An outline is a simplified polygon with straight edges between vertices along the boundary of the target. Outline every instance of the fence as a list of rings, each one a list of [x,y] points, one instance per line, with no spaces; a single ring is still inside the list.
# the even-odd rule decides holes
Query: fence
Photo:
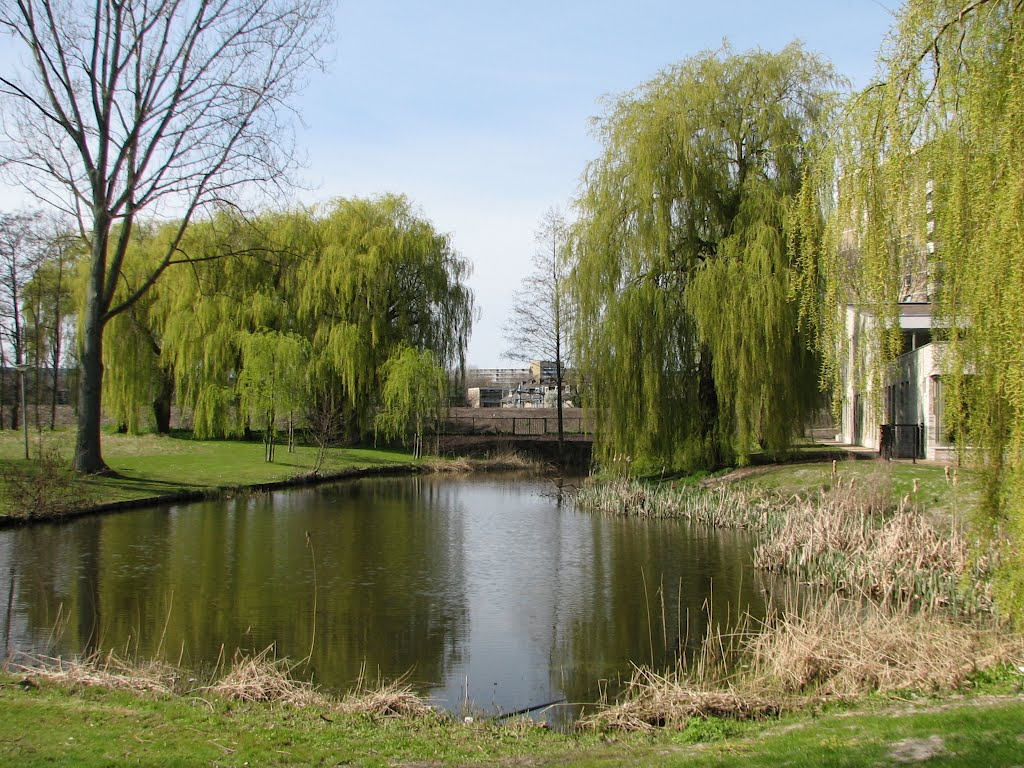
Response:
[[[446,434],[497,434],[519,436],[531,436],[554,435],[558,433],[558,422],[557,415],[545,414],[528,414],[531,409],[499,409],[505,413],[482,410],[478,413],[465,413],[476,409],[460,409],[460,413],[450,414],[442,426],[442,432]],[[578,409],[572,409],[575,413],[563,416],[563,435],[591,435],[593,430],[591,418],[580,413]]]
[[[912,458],[916,464],[917,458],[924,458],[924,424],[883,424],[880,429],[879,455],[884,459],[901,458]]]

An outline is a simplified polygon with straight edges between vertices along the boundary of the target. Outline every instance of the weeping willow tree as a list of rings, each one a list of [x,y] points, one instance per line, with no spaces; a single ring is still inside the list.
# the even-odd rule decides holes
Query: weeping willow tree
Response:
[[[896,301],[908,258],[923,243],[937,335],[940,339],[945,428],[957,438],[962,456],[979,464],[987,481],[980,528],[1003,537],[1002,604],[1019,618],[1024,616],[1024,300],[1024,162],[1024,3],[1018,0],[908,0],[881,55],[878,82],[857,96],[842,122],[833,158],[821,167],[816,186],[826,204],[834,189],[839,191],[826,234],[807,273],[814,273],[824,300],[818,329],[833,373],[842,366],[843,329],[827,306],[852,299],[873,306],[881,321],[874,326],[872,345],[879,351],[867,376],[876,380],[895,352]]]
[[[347,404],[354,430],[364,435],[372,431],[372,407],[379,401],[384,363],[404,344],[422,350],[431,350],[442,367],[463,369],[473,313],[473,295],[465,284],[470,266],[453,248],[448,235],[438,232],[431,223],[419,215],[404,196],[387,195],[374,199],[337,200],[316,219],[318,246],[315,257],[302,261],[297,292],[297,318],[315,349],[311,375],[313,383],[322,392],[337,392]]]
[[[382,394],[382,407],[375,417],[373,429],[387,440],[401,439],[404,445],[412,438],[414,456],[422,456],[424,436],[428,427],[437,428],[446,409],[448,389],[448,374],[430,350],[417,350],[404,344],[385,362],[382,368],[384,383]]]
[[[599,448],[606,461],[625,456],[657,466],[699,467],[745,460],[755,446],[781,452],[817,402],[817,359],[801,331],[789,227],[804,174],[835,105],[838,80],[829,64],[795,43],[776,53],[757,51],[734,55],[729,49],[702,53],[662,72],[655,79],[611,102],[609,113],[595,124],[604,151],[587,169],[574,238],[573,294],[577,305],[576,342],[583,371],[595,393]]]
[[[301,338],[307,346],[301,388],[308,410],[340,409],[350,439],[372,435],[374,409],[379,402],[386,361],[404,344],[432,351],[442,366],[462,366],[472,318],[473,296],[465,284],[469,264],[451,248],[449,236],[437,232],[403,196],[385,196],[374,199],[338,200],[322,208],[266,214],[244,222],[225,214],[191,225],[178,246],[189,267],[170,269],[136,307],[109,327],[106,403],[119,414],[144,414],[160,382],[172,381],[175,401],[191,418],[194,433],[200,437],[239,435],[249,426],[255,412],[241,403],[245,368],[243,341],[253,334],[278,334],[280,338]],[[158,229],[137,236],[130,253],[142,265],[161,249],[160,239],[174,234]],[[128,268],[125,289],[130,290],[132,271]]]
[[[274,462],[278,416],[284,411],[288,414],[289,451],[294,450],[293,431],[294,413],[304,402],[308,351],[308,344],[305,339],[294,334],[266,331],[242,332],[239,342],[242,350],[241,367],[237,384],[240,396],[240,406],[244,414],[262,428],[266,462]]]
[[[187,269],[182,263],[167,270],[158,282],[126,311],[111,320],[105,331],[103,400],[105,413],[134,434],[153,425],[161,433],[169,431],[173,400],[190,412],[197,436],[239,435],[247,424],[236,389],[241,353],[240,333],[262,329],[289,330],[284,304],[275,294],[289,271],[290,255],[273,248],[267,237],[267,224],[277,230],[286,228],[291,218],[281,214],[267,215],[257,220],[243,221],[225,212],[191,224],[182,236],[176,222],[135,228],[124,265],[119,292],[132,293],[147,276],[154,262],[176,239],[181,260],[190,262]]]

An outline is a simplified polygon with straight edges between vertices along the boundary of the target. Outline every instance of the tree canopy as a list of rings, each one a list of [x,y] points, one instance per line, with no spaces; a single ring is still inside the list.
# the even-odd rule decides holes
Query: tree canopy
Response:
[[[587,169],[573,241],[575,263],[572,284],[577,311],[576,338],[581,370],[596,394],[599,449],[606,460],[622,455],[659,465],[697,467],[742,460],[758,445],[782,451],[817,400],[816,358],[800,328],[789,224],[803,177],[836,102],[837,79],[830,65],[795,42],[777,53],[754,51],[735,55],[728,47],[689,58],[633,91],[614,99],[595,127],[603,152]]]
[[[946,426],[956,434],[963,454],[981,464],[987,483],[981,528],[1006,537],[1001,580],[1004,606],[1024,616],[1024,300],[1024,195],[1024,126],[1024,4],[1017,0],[907,0],[881,55],[878,81],[856,96],[837,125],[835,151],[820,163],[815,185],[808,185],[806,195],[829,210],[829,227],[819,248],[806,248],[807,272],[816,281],[822,301],[817,324],[833,382],[842,363],[843,332],[834,313],[839,301],[853,301],[873,307],[879,319],[872,341],[877,353],[871,370],[861,374],[876,381],[897,352],[897,306],[903,277],[916,268],[907,261],[922,259],[941,349]]]
[[[419,351],[403,343],[384,364],[381,371],[383,380],[382,405],[374,420],[374,430],[388,440],[401,439],[405,445],[412,436],[414,456],[419,457],[424,452],[423,439],[428,426],[436,429],[447,407],[448,381],[447,373],[430,350]]]
[[[374,199],[340,199],[320,209],[270,213],[243,222],[226,214],[191,226],[179,247],[188,252],[192,267],[168,270],[145,298],[111,324],[105,359],[109,370],[107,404],[122,420],[136,427],[165,382],[173,382],[176,401],[191,416],[197,436],[240,434],[255,411],[240,406],[241,386],[247,379],[245,339],[301,339],[305,352],[302,376],[291,383],[311,408],[329,401],[341,407],[349,437],[372,435],[374,408],[380,401],[386,362],[403,347],[430,351],[440,366],[462,366],[472,322],[473,295],[464,283],[470,265],[452,249],[449,238],[418,214],[405,197],[390,195]],[[162,238],[173,237],[173,224],[136,236],[127,273],[136,259],[143,265],[163,248]],[[212,258],[224,250],[237,255],[230,259]]]

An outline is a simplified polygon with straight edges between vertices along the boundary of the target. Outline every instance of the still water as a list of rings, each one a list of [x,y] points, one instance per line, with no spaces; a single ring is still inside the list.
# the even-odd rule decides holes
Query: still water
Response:
[[[167,506],[0,532],[0,592],[4,646],[9,650],[68,656],[113,649],[142,657],[158,657],[208,672],[222,655],[273,648],[278,657],[311,658],[305,673],[330,692],[349,689],[363,668],[370,679],[406,677],[416,690],[446,709],[506,713],[558,701],[591,702],[629,676],[632,661],[664,668],[704,636],[709,614],[718,624],[733,621],[744,611],[763,616],[766,605],[751,564],[752,542],[743,532],[713,531],[678,522],[608,518],[576,510],[551,480],[506,476],[369,479],[227,500]]]

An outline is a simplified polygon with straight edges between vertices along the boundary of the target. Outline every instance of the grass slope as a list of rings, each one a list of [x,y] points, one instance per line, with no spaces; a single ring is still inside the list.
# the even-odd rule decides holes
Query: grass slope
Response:
[[[636,766],[880,766],[925,763],[929,766],[1010,766],[1024,763],[1024,743],[1019,736],[1024,704],[1019,694],[966,698],[940,703],[876,702],[871,708],[749,724],[720,721],[697,722],[685,731],[654,735],[559,734],[530,727],[505,727],[487,723],[464,724],[437,716],[408,722],[339,715],[278,705],[242,704],[212,697],[194,698],[157,697],[97,688],[66,688],[46,682],[22,683],[23,677],[4,676],[0,678],[0,763],[11,766],[102,766],[126,764],[147,766],[242,765],[279,766],[318,765],[387,766],[481,765]]]

